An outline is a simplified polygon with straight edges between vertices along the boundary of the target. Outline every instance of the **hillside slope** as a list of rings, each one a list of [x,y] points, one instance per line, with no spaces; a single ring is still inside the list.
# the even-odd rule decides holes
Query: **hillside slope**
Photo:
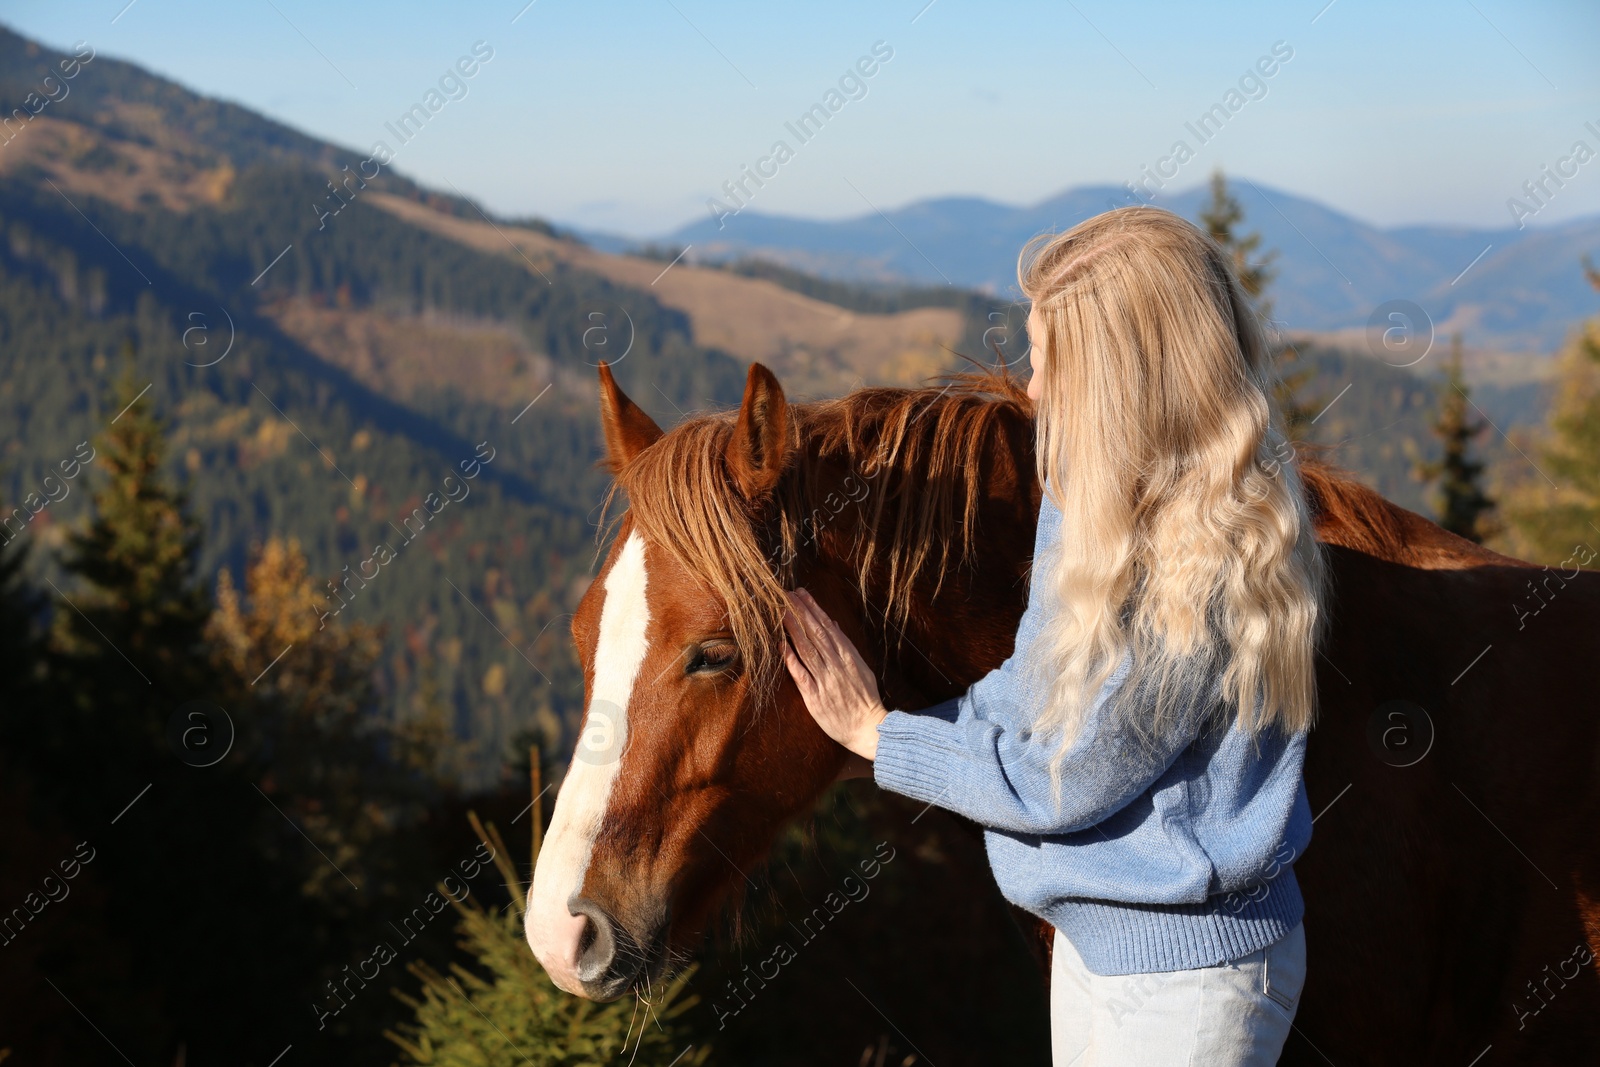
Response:
[[[746,361],[761,361],[773,368],[794,391],[815,395],[834,395],[860,383],[912,385],[953,367],[951,352],[959,346],[968,326],[962,313],[952,308],[920,308],[892,314],[861,314],[793,292],[774,283],[682,262],[672,264],[633,256],[610,254],[534,231],[452,216],[411,198],[379,193],[372,202],[410,223],[488,253],[524,256],[530,271],[556,263],[609,279],[619,285],[650,292],[664,305],[685,313],[697,341]]]
[[[274,535],[298,539],[316,572],[337,577],[367,558],[461,462],[485,451],[496,456],[468,499],[450,507],[342,615],[387,628],[384,680],[397,718],[442,702],[463,743],[456,773],[477,784],[493,780],[513,738],[531,728],[559,747],[582,694],[565,624],[595,560],[600,435],[594,409],[594,363],[610,357],[624,386],[665,425],[694,409],[737,403],[747,360],[768,361],[796,393],[835,393],[860,382],[913,382],[957,365],[952,348],[974,349],[989,303],[971,298],[880,314],[851,311],[763,279],[594,251],[539,224],[493,224],[461,198],[433,193],[390,173],[352,179],[356,155],[101,55],[56,52],[0,28],[0,106],[29,113],[29,94],[73,63],[70,91],[10,127],[0,159],[0,500],[20,501],[60,458],[103,429],[123,341],[133,340],[148,395],[171,426],[170,466],[206,527],[205,572],[241,568],[250,546]],[[28,524],[32,569],[60,581],[53,554],[67,525],[82,519],[88,493],[74,493]]]

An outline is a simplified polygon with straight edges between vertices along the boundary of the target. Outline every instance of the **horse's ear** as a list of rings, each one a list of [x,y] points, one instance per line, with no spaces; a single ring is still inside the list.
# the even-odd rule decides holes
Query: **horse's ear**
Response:
[[[781,387],[771,370],[756,362],[748,372],[746,389],[726,455],[729,471],[746,498],[754,501],[771,492],[783,470],[790,448],[788,405]]]
[[[601,417],[607,448],[607,465],[614,473],[640,452],[661,437],[663,432],[650,416],[630,400],[617,385],[607,363],[603,360],[598,363]]]

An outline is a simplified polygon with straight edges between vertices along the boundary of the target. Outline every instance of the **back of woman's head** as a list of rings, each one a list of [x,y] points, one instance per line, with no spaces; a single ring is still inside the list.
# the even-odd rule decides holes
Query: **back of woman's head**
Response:
[[[1095,691],[1128,650],[1133,654],[1139,701],[1121,708],[1149,732],[1159,731],[1220,670],[1222,693],[1246,729],[1308,727],[1315,705],[1314,661],[1323,570],[1301,486],[1273,407],[1273,364],[1262,330],[1223,251],[1197,227],[1164,210],[1137,206],[1108,212],[1059,235],[1035,239],[1022,254],[1018,282],[1033,303],[1032,342],[1045,348],[1042,389],[1037,405],[1039,473],[1064,517],[1059,558],[1049,562],[1062,611],[1048,651],[1056,686],[1045,724],[1064,727],[1070,742]]]

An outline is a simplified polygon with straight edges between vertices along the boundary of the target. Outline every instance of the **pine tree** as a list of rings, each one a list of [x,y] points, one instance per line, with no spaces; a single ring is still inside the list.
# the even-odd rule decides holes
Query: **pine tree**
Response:
[[[1277,274],[1271,265],[1277,255],[1276,251],[1269,251],[1255,258],[1262,240],[1260,233],[1240,234],[1238,228],[1245,218],[1242,206],[1229,189],[1223,172],[1219,169],[1213,172],[1210,183],[1211,198],[1200,214],[1200,221],[1212,238],[1230,255],[1235,273],[1247,295],[1255,302],[1258,311],[1264,319],[1270,315],[1271,301],[1265,295],[1265,291]]]
[[[1469,455],[1473,441],[1487,429],[1487,424],[1469,417],[1469,389],[1462,372],[1462,348],[1460,335],[1452,340],[1452,355],[1440,388],[1439,410],[1430,428],[1443,447],[1440,457],[1432,461],[1417,461],[1413,476],[1425,483],[1437,482],[1434,505],[1440,526],[1479,544],[1496,531],[1491,517],[1496,506],[1482,486],[1484,464]]]
[[[1210,184],[1211,199],[1198,216],[1201,224],[1229,257],[1242,288],[1264,322],[1270,318],[1272,302],[1265,292],[1277,274],[1272,265],[1278,254],[1273,250],[1258,254],[1262,239],[1259,233],[1240,234],[1239,229],[1244,219],[1243,207],[1229,189],[1223,172],[1219,169],[1213,172]],[[1314,409],[1299,399],[1298,393],[1314,374],[1312,368],[1295,368],[1299,354],[1291,344],[1278,345],[1273,355],[1279,371],[1273,393],[1284,418],[1286,435],[1291,439],[1298,439],[1309,431]]]
[[[523,910],[526,890],[493,823],[485,829],[475,815],[468,816],[479,839],[494,846],[494,859],[510,891],[510,908],[486,908],[470,897],[453,903],[459,918],[460,947],[472,956],[473,968],[456,963],[444,971],[416,961],[406,969],[422,983],[420,994],[394,993],[413,1012],[413,1019],[384,1033],[405,1055],[404,1063],[434,1067],[569,1067],[610,1062],[666,1067],[693,1067],[704,1063],[712,1050],[687,1034],[681,1017],[700,1001],[684,992],[695,968],[687,969],[646,1000],[596,1005],[558,990],[529,951],[523,934]],[[537,859],[542,819],[535,811],[532,859]]]
[[[169,715],[185,701],[214,697],[218,682],[205,653],[204,626],[210,609],[196,573],[202,533],[187,512],[183,492],[168,485],[161,468],[165,447],[164,426],[152,412],[146,383],[136,376],[132,343],[124,345],[124,371],[108,399],[105,429],[95,437],[86,465],[93,509],[87,527],[69,532],[59,562],[70,581],[55,587],[48,669],[59,698],[53,711],[33,726],[42,787],[47,785],[75,821],[101,818],[105,807],[122,804],[149,780],[140,767],[169,755],[164,736]]]
[[[70,534],[62,562],[65,570],[88,586],[57,611],[57,642],[80,678],[106,683],[93,696],[101,714],[133,714],[136,707],[148,707],[155,694],[180,700],[200,697],[209,687],[203,636],[210,605],[196,575],[202,532],[188,512],[185,493],[166,484],[161,471],[165,448],[164,424],[152,413],[145,387],[135,374],[131,342],[124,350],[124,371],[112,399],[116,414],[98,441],[95,469],[110,478],[93,493],[94,517],[87,530]],[[165,721],[145,716],[139,722],[155,737]]]
[[[40,628],[43,608],[42,597],[23,577],[29,542],[20,537],[0,545],[0,743],[4,743],[18,720],[32,714],[31,699],[38,689],[43,656]]]
[[[1504,508],[1509,527],[1506,548],[1516,554],[1552,565],[1570,560],[1591,561],[1600,550],[1600,317],[1587,321],[1563,353],[1556,392],[1543,437],[1534,450],[1538,475],[1528,478],[1511,494]],[[1590,284],[1600,291],[1600,273],[1585,259],[1584,268]]]
[[[0,545],[0,812],[0,899],[11,900],[0,935],[0,1043],[15,1049],[18,1062],[94,1062],[105,1048],[98,1034],[76,1031],[74,1009],[39,979],[42,973],[69,990],[91,989],[129,980],[129,959],[106,916],[104,894],[92,864],[77,866],[77,879],[56,879],[70,895],[70,908],[44,902],[38,895],[41,874],[59,875],[61,860],[74,858],[79,839],[47,805],[37,802],[37,779],[44,770],[35,758],[39,722],[53,709],[45,675],[43,639],[44,599],[24,576],[33,531],[14,532],[9,542]],[[148,1002],[133,1004],[125,996],[121,1012],[102,1003],[88,1006],[102,1025],[121,1027],[135,1021]],[[0,1047],[0,1061],[6,1060],[7,1048]]]
[[[262,1014],[305,1010],[293,1001],[310,985],[311,953],[329,950],[322,913],[300,890],[308,866],[322,861],[258,792],[262,764],[237,744],[213,766],[186,764],[168,732],[171,722],[191,701],[219,702],[227,688],[205,641],[210,602],[197,576],[202,530],[186,509],[185,495],[164,477],[165,434],[129,346],[89,473],[96,481],[88,527],[69,535],[61,563],[72,581],[57,591],[50,655],[51,707],[26,740],[41,795],[100,854],[94,865],[111,892],[108,904],[118,936],[126,939],[156,1006],[118,1034],[133,1059],[168,1060],[181,1042],[196,1061],[225,1057]],[[238,945],[273,945],[243,961]]]

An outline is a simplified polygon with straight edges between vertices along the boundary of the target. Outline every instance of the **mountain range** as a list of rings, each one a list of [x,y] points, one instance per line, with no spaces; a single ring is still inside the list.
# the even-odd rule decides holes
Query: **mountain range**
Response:
[[[1290,332],[1335,333],[1363,329],[1376,307],[1394,299],[1422,306],[1440,335],[1462,332],[1468,346],[1514,352],[1546,353],[1558,346],[1576,321],[1595,313],[1595,298],[1581,271],[1582,258],[1600,251],[1600,216],[1549,225],[1492,229],[1427,225],[1380,228],[1303,197],[1234,175],[1228,185],[1246,212],[1242,229],[1262,234],[1262,249],[1274,251],[1273,314]],[[1126,188],[1087,185],[1069,190],[1030,206],[1014,206],[974,197],[930,199],[837,221],[819,221],[747,211],[692,221],[658,240],[691,249],[688,257],[712,260],[763,257],[816,275],[845,280],[970,287],[999,295],[1015,295],[1017,252],[1035,234],[1061,230],[1100,212],[1133,201]],[[1152,203],[1195,219],[1211,193],[1206,184],[1153,199]],[[630,243],[614,237],[585,235],[591,242],[617,250]]]
[[[576,240],[543,221],[495,219],[472,202],[363,165],[363,156],[109,57],[57,51],[0,27],[0,112],[14,116],[0,141],[0,513],[7,513],[63,458],[104,429],[119,407],[108,394],[129,341],[142,394],[169,425],[168,475],[183,484],[206,531],[202,577],[240,571],[252,547],[275,535],[297,539],[318,576],[355,568],[463,459],[492,449],[488,475],[394,568],[349,606],[348,618],[385,628],[381,683],[396,718],[443,709],[457,734],[453,770],[469,782],[495,781],[512,741],[534,732],[552,753],[568,746],[583,688],[565,624],[592,572],[602,496],[594,365],[608,358],[627,392],[664,426],[696,410],[737,404],[749,362],[766,362],[795,397],[835,395],[860,384],[912,385],[986,355],[993,341],[1014,361],[1026,350],[1022,311],[1006,293],[1007,263],[1025,238],[1104,207],[1104,191],[1079,191],[1028,210],[975,201],[937,201],[850,223],[816,223],[741,214],[714,240],[689,227],[694,253],[619,250],[617,240]],[[1481,234],[1366,230],[1322,207],[1240,186],[1249,217],[1281,251],[1277,317],[1338,328],[1363,314],[1331,263],[1381,297],[1380,264],[1400,296],[1471,260]],[[1339,461],[1408,506],[1424,506],[1410,464],[1428,446],[1433,364],[1407,371],[1321,342],[1302,346],[1306,403],[1327,408],[1313,429]],[[1548,339],[1586,312],[1576,261],[1586,245],[1579,226],[1498,245],[1459,283],[1464,294],[1516,259],[1552,286],[1544,303],[1508,296],[1498,318]],[[1539,421],[1543,401],[1527,356],[1514,357],[1518,373],[1497,382],[1474,380],[1475,400],[1502,426]],[[39,579],[65,580],[54,553],[87,511],[88,493],[73,493],[29,525],[29,567]],[[1334,260],[1295,253],[1258,197],[1267,196]],[[1199,195],[1173,207],[1193,215]]]

